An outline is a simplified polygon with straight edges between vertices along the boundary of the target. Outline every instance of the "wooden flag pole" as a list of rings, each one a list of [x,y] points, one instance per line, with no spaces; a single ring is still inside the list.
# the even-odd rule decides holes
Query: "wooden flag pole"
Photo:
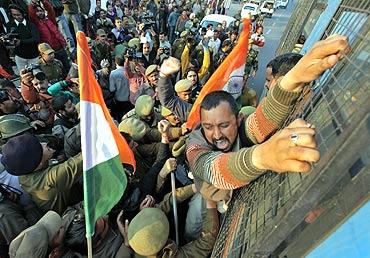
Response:
[[[178,220],[177,205],[176,196],[175,179],[175,175],[174,171],[172,172],[171,173],[171,179],[172,197],[172,201],[174,217],[175,229],[176,237],[176,241],[175,241],[178,246],[179,244],[178,226]]]
[[[91,236],[87,238],[88,253],[88,258],[92,258],[93,257],[92,250],[92,240]]]

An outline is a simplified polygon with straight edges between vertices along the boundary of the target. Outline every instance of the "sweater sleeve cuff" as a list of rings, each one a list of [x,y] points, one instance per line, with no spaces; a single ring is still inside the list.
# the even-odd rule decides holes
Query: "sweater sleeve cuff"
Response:
[[[239,180],[243,182],[250,182],[266,172],[266,170],[262,170],[257,168],[252,162],[252,154],[254,150],[257,145],[252,146],[254,147],[248,148],[244,148],[239,151],[237,156],[236,159],[238,160],[239,166],[239,170],[238,168],[239,173],[236,173],[234,176]]]
[[[280,79],[275,87],[272,88],[270,92],[274,100],[282,105],[286,106],[290,106],[294,104],[297,98],[301,95],[301,91],[297,92],[292,92],[285,90],[281,87],[281,79]]]

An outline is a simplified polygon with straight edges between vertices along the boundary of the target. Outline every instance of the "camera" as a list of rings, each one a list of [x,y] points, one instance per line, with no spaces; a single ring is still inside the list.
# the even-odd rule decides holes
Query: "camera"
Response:
[[[18,39],[19,38],[19,34],[15,32],[15,28],[13,27],[12,27],[9,33],[4,34],[0,35],[0,38],[2,42],[6,45],[13,46],[14,44],[14,39]]]
[[[170,48],[166,47],[164,49],[163,47],[163,52],[164,54],[169,56],[170,54]]]
[[[25,73],[29,73],[30,72],[34,75],[38,74],[38,73],[42,72],[40,65],[36,64],[31,64],[26,66],[25,67]]]
[[[127,56],[128,59],[134,59],[136,56],[136,48],[134,47],[130,47],[128,48],[127,48],[125,56]]]
[[[144,13],[143,14],[140,18],[141,18],[141,21],[144,25],[143,29],[144,31],[153,27],[155,27],[156,23],[155,18],[152,14]]]

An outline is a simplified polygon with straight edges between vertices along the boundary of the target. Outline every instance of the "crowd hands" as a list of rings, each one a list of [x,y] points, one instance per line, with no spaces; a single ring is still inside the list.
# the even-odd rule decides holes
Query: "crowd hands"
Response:
[[[236,97],[222,90],[208,94],[201,103],[201,123],[193,130],[186,125],[189,113],[203,86],[236,45],[242,28],[240,16],[232,28],[223,22],[216,27],[199,28],[199,20],[218,9],[206,1],[155,2],[151,0],[143,1],[107,1],[105,6],[98,0],[96,9],[89,13],[86,1],[67,0],[63,1],[32,0],[29,4],[18,1],[11,5],[1,7],[9,20],[8,24],[1,24],[0,60],[4,78],[0,83],[0,141],[2,147],[0,181],[0,257],[76,257],[87,256],[87,249],[83,203],[81,139],[79,116],[80,100],[76,46],[72,31],[84,31],[87,36],[94,71],[106,104],[117,126],[133,152],[137,163],[136,172],[127,164],[122,164],[129,181],[122,198],[107,216],[98,219],[92,241],[94,257],[129,257],[133,255],[168,257],[208,257],[212,251],[219,228],[218,214],[225,211],[234,189],[245,186],[269,170],[277,173],[296,172],[309,172],[320,157],[315,136],[315,126],[301,119],[297,119],[284,128],[285,119],[293,112],[301,92],[310,92],[309,84],[342,59],[350,50],[347,39],[339,35],[332,36],[315,44],[305,56],[288,52],[271,60],[266,68],[266,97],[258,104],[256,92],[247,87],[247,78],[255,76],[258,68],[258,55],[265,42],[262,20],[251,18],[252,24],[242,90]],[[173,192],[177,203],[180,242],[175,244],[173,216]],[[8,50],[12,51],[20,79],[20,89],[10,80],[17,78]],[[170,173],[174,174],[176,189],[171,189]],[[70,22],[72,27],[64,26]]]

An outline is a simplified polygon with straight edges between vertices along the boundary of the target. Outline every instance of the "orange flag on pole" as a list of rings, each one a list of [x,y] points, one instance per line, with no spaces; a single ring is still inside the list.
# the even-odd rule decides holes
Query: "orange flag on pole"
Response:
[[[188,119],[186,124],[188,129],[192,129],[199,123],[200,119],[200,105],[205,96],[214,91],[225,89],[224,90],[232,94],[233,94],[240,90],[242,86],[243,80],[244,70],[248,53],[248,49],[250,34],[250,19],[243,19],[243,30],[236,45],[231,52],[213,74],[207,82],[203,87],[192,108],[189,114]]]

